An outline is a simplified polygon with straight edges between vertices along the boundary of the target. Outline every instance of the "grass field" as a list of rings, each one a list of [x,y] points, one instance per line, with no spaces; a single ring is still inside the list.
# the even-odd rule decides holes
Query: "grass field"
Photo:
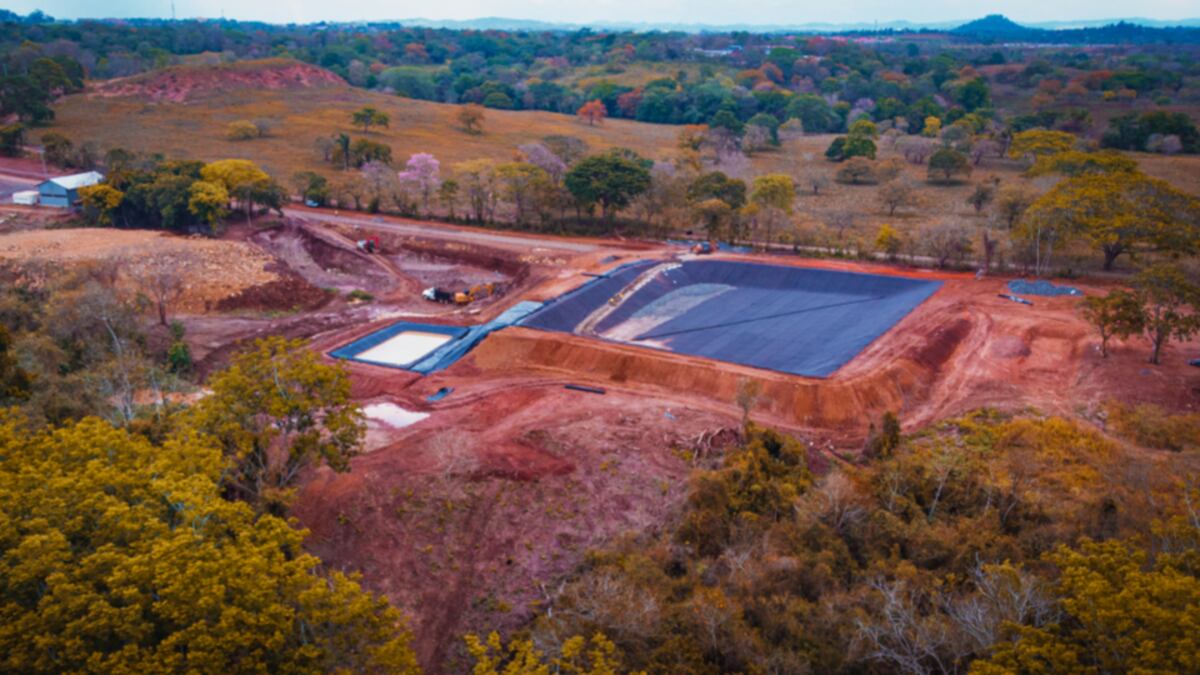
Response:
[[[590,126],[573,116],[535,111],[487,111],[484,134],[476,136],[461,131],[455,119],[458,106],[401,98],[340,85],[302,89],[240,90],[209,93],[185,103],[148,103],[133,97],[90,97],[85,94],[68,97],[58,105],[54,129],[78,142],[95,141],[102,150],[113,146],[209,161],[231,157],[252,159],[285,181],[297,170],[314,170],[334,177],[340,172],[324,162],[314,143],[318,137],[343,132],[389,144],[398,165],[414,152],[432,152],[441,162],[445,174],[454,163],[483,157],[504,161],[514,158],[517,146],[551,134],[576,135],[596,150],[617,146],[629,147],[650,158],[668,160],[676,156],[677,127],[607,119],[602,125]],[[800,228],[818,228],[838,214],[852,213],[856,220],[848,232],[869,239],[882,223],[892,223],[900,230],[915,233],[922,227],[950,221],[983,226],[987,216],[976,213],[965,201],[976,183],[998,179],[1003,183],[1027,183],[1032,190],[1044,190],[1052,179],[1043,178],[1031,183],[1013,161],[988,158],[975,169],[969,181],[951,186],[936,186],[925,183],[925,166],[903,164],[903,173],[917,188],[919,204],[889,216],[879,202],[875,185],[841,185],[831,180],[837,167],[822,157],[833,136],[815,135],[788,141],[777,151],[758,154],[740,164],[721,168],[748,180],[762,173],[781,172],[796,176],[824,174],[829,182],[818,196],[805,191],[797,201],[797,221]],[[1166,179],[1191,193],[1200,193],[1200,156],[1137,155],[1146,173]],[[268,118],[274,127],[270,137],[238,142],[225,140],[225,127],[234,120]],[[369,104],[390,113],[390,128],[365,133],[349,124],[350,112]],[[882,146],[880,160],[897,157],[893,151]]]

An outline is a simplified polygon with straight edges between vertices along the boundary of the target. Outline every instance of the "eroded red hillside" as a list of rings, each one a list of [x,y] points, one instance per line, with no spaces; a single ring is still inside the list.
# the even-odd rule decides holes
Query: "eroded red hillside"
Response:
[[[338,86],[346,86],[346,82],[333,72],[308,64],[288,59],[265,59],[213,66],[177,66],[138,75],[106,81],[94,86],[90,94],[105,97],[138,97],[157,102],[184,102],[208,93],[238,89],[275,90]]]

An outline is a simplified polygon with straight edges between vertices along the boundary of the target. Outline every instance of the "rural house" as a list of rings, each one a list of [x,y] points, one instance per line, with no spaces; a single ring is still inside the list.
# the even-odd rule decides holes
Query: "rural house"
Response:
[[[97,184],[104,179],[103,175],[94,171],[52,178],[38,185],[39,200],[42,205],[61,208],[69,208],[79,202],[78,189],[83,187]]]

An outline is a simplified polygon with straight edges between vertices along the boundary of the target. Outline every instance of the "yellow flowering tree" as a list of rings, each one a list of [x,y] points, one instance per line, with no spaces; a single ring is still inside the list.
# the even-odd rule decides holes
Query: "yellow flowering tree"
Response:
[[[222,499],[220,479],[225,463],[219,450],[193,437],[179,437],[158,445],[93,417],[59,429],[31,430],[13,413],[0,413],[0,636],[0,671],[28,673],[294,672],[299,673],[412,673],[418,671],[401,614],[360,587],[356,580],[339,573],[319,574],[320,561],[301,550],[303,534],[275,516],[257,516],[247,504]]]
[[[229,368],[212,376],[208,384],[212,392],[194,407],[192,421],[197,429],[214,439],[233,465],[224,480],[233,493],[267,512],[284,513],[291,499],[297,477],[302,470],[323,463],[340,472],[348,471],[350,459],[358,452],[366,428],[362,411],[350,397],[350,381],[343,367],[321,363],[317,354],[307,349],[303,341],[274,337],[257,341],[252,349],[237,356]]]

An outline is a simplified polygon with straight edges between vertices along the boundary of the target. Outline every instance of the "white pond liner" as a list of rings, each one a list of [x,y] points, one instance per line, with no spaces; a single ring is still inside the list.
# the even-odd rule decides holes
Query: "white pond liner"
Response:
[[[357,354],[355,358],[365,361],[403,366],[415,363],[455,337],[450,335],[416,331],[404,331],[373,347]]]
[[[365,405],[363,411],[367,418],[377,421],[394,428],[403,428],[416,423],[429,417],[429,413],[410,411],[392,403],[385,402]]]

